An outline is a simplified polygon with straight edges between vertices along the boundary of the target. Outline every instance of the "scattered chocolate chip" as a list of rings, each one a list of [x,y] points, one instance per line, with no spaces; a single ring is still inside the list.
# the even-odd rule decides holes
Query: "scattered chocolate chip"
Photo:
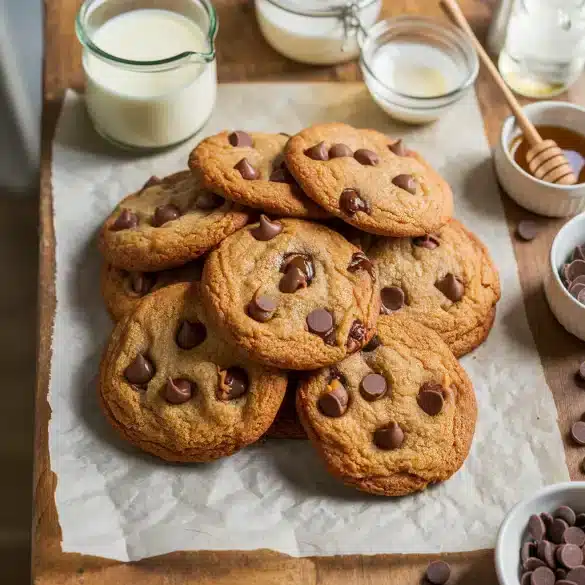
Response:
[[[430,562],[427,568],[425,574],[427,581],[433,585],[445,585],[449,579],[451,574],[451,569],[449,564],[441,560]]]
[[[575,260],[570,263],[566,269],[566,275],[569,280],[572,281],[580,276],[585,275],[585,260]]]
[[[152,225],[155,227],[161,227],[166,223],[177,219],[182,215],[178,207],[172,204],[167,204],[159,206],[155,209],[154,215],[152,221]]]
[[[576,246],[574,250],[573,251],[571,259],[572,261],[577,260],[585,260],[585,245],[581,245],[583,246]]]
[[[195,201],[195,207],[202,210],[210,210],[215,209],[221,207],[224,203],[224,198],[216,194],[206,191],[202,191],[197,197]]]
[[[291,174],[286,168],[280,168],[273,170],[270,176],[269,180],[273,182],[292,184],[295,183],[295,179]]]
[[[230,367],[225,370],[219,370],[219,380],[217,393],[216,395],[219,400],[225,401],[237,398],[243,395],[248,389],[249,383],[247,371],[239,367]]]
[[[253,180],[257,179],[259,175],[258,173],[246,158],[242,158],[234,167],[234,169],[238,170],[243,178],[247,180]]]
[[[397,423],[393,422],[386,426],[378,429],[374,432],[374,442],[380,449],[387,450],[391,450],[399,448],[403,444],[404,438],[404,433],[400,426]]]
[[[567,506],[561,506],[553,512],[553,518],[559,518],[565,521],[569,526],[573,526],[575,524],[576,516],[574,510]]]
[[[378,335],[376,333],[370,340],[362,349],[362,351],[367,352],[371,352],[377,349],[382,343]]]
[[[314,160],[319,161],[327,161],[329,157],[328,152],[326,146],[324,142],[319,143],[305,150],[305,155]]]
[[[136,227],[138,224],[138,216],[134,213],[128,210],[129,209],[124,209],[120,214],[115,221],[110,227],[110,231],[119,231]]]
[[[307,325],[310,332],[325,338],[332,332],[334,323],[333,320],[333,316],[328,310],[321,308],[312,311],[306,318]]]
[[[556,549],[556,560],[568,569],[573,569],[583,564],[583,552],[580,547],[573,544],[563,544]]]
[[[395,142],[389,145],[388,144],[388,149],[398,156],[407,156],[407,151],[403,143],[402,139],[400,139]]]
[[[402,308],[405,303],[405,296],[403,291],[400,287],[393,286],[382,288],[380,292],[381,300],[381,312],[384,314],[389,314]]]
[[[346,344],[349,354],[354,352],[361,347],[363,341],[366,333],[365,327],[362,322],[358,320],[354,320],[350,328]]]
[[[146,294],[152,289],[155,280],[155,276],[151,274],[138,272],[132,272],[129,276],[129,280],[130,288],[134,293],[141,296]]]
[[[253,141],[251,136],[247,133],[243,131],[235,131],[229,134],[228,139],[231,145],[235,147],[249,147],[253,146]]]
[[[413,243],[415,246],[422,247],[428,249],[433,249],[437,248],[440,244],[438,239],[432,235],[428,234],[423,236],[413,238]]]
[[[556,547],[550,541],[542,540],[537,542],[537,557],[541,560],[545,562],[551,569],[555,569],[556,567],[555,553]]]
[[[370,373],[363,378],[360,384],[360,391],[362,396],[369,401],[374,401],[385,395],[387,390],[387,384],[386,379],[382,375],[374,373]]]
[[[550,568],[546,567],[539,567],[533,571],[531,575],[530,582],[531,585],[555,585],[555,576],[553,572]]]
[[[571,436],[575,443],[581,445],[585,445],[585,422],[579,421],[573,424],[571,428]]]
[[[563,520],[559,518],[555,518],[549,530],[549,536],[553,543],[558,544],[562,544],[563,540],[563,535],[565,531],[568,527],[568,524]]]
[[[259,226],[251,228],[250,233],[257,241],[268,241],[280,234],[283,228],[281,223],[277,221],[272,221],[265,215],[261,213],[259,220]]]
[[[399,188],[404,190],[414,195],[416,192],[417,183],[413,176],[408,174],[398,174],[392,181],[392,183]]]
[[[520,239],[526,241],[530,241],[534,239],[539,233],[540,229],[537,223],[531,220],[523,220],[518,223],[516,230],[516,236]]]
[[[540,515],[534,514],[530,516],[528,523],[528,529],[533,539],[537,540],[541,540],[545,538],[546,532],[546,528],[544,522]]]
[[[346,412],[349,399],[348,392],[342,384],[339,379],[335,378],[330,381],[327,387],[327,391],[321,395],[318,401],[318,406],[321,412],[326,416],[335,418],[341,416]]]
[[[582,547],[585,545],[585,532],[581,528],[574,526],[569,526],[565,531],[563,535],[563,542],[567,544],[573,544]]]
[[[565,576],[566,580],[574,583],[577,585],[585,585],[585,566],[580,566],[570,570]]]
[[[329,159],[344,157],[353,157],[353,153],[352,149],[348,146],[341,143],[336,144],[332,145],[329,151]]]
[[[248,315],[257,321],[263,323],[269,321],[273,317],[278,305],[277,299],[271,296],[264,294],[259,294],[258,290],[248,306]]]
[[[149,382],[154,376],[155,372],[153,364],[142,354],[137,354],[134,360],[128,365],[124,371],[124,375],[128,382],[138,385],[143,385]]]
[[[546,563],[541,559],[534,557],[532,557],[528,559],[523,563],[523,569],[527,571],[533,571],[538,568],[546,566]]]
[[[552,524],[554,520],[553,516],[547,512],[544,512],[540,514],[540,516],[543,521],[545,525],[546,530],[548,531],[552,525]]]
[[[361,198],[357,190],[352,188],[347,188],[342,191],[339,202],[340,210],[349,215],[353,215],[359,211],[367,213],[370,213],[370,208],[367,202]]]
[[[446,297],[452,302],[458,302],[463,296],[465,288],[462,282],[451,273],[449,273],[443,278],[436,281],[435,286]]]
[[[417,402],[420,408],[427,414],[431,416],[436,416],[442,411],[444,404],[444,400],[443,389],[441,385],[433,382],[425,382],[420,388],[417,398]]]
[[[521,550],[521,562],[523,563],[527,561],[528,559],[537,555],[537,547],[535,543],[530,541],[527,541],[523,543]]]
[[[176,344],[182,349],[189,350],[201,344],[206,339],[206,329],[203,323],[183,320],[179,328],[176,337]]]
[[[375,275],[374,268],[372,263],[362,251],[360,251],[353,254],[349,264],[347,270],[352,273],[356,272],[358,270],[365,270],[369,273],[371,278],[375,283]]]
[[[165,387],[165,399],[172,404],[181,404],[186,402],[191,399],[193,391],[193,386],[191,382],[185,379],[172,379],[169,377]]]
[[[153,186],[161,183],[163,181],[158,177],[153,175],[146,181],[140,190],[140,193]]]
[[[359,149],[354,152],[354,157],[356,161],[365,166],[374,166],[378,164],[379,160],[378,155],[374,152],[368,149]]]

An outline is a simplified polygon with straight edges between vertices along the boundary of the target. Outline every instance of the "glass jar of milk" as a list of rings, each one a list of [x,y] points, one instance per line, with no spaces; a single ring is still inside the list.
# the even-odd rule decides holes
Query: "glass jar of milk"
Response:
[[[89,114],[97,131],[108,140],[120,146],[133,149],[154,150],[182,142],[200,130],[212,112],[216,98],[217,80],[214,43],[217,30],[217,17],[213,7],[208,0],[85,0],[78,14],[76,24],[77,35],[83,46],[83,66],[86,78],[86,103]]]
[[[257,19],[261,30],[267,42],[276,50],[292,60],[315,65],[330,65],[351,60],[358,56],[360,51],[357,39],[357,32],[366,30],[377,21],[383,0],[255,0]]]

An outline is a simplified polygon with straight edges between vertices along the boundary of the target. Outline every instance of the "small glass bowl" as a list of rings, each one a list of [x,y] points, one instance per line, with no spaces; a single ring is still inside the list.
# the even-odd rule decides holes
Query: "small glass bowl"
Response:
[[[427,123],[435,120],[464,95],[467,90],[473,85],[478,75],[479,65],[477,54],[465,33],[453,26],[422,17],[403,16],[378,22],[360,38],[361,49],[360,66],[368,89],[373,98],[390,116],[405,122],[415,124]],[[438,93],[416,93],[398,89],[395,84],[390,69],[394,64],[386,68],[386,76],[382,68],[380,51],[388,52],[392,45],[396,45],[395,60],[404,59],[407,52],[414,54],[419,53],[415,58],[426,65],[422,52],[428,47],[440,61],[448,65],[450,79],[442,78]],[[405,45],[409,45],[412,50],[404,51]]]

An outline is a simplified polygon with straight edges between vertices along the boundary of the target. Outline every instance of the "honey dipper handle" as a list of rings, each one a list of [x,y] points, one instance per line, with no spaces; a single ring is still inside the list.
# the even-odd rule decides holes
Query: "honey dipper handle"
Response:
[[[498,85],[515,117],[518,124],[521,128],[524,135],[532,147],[543,141],[535,127],[526,116],[517,100],[502,78],[496,67],[475,35],[460,8],[456,0],[441,0],[442,6],[459,27],[467,33],[479,56],[483,64],[490,74],[494,82]]]

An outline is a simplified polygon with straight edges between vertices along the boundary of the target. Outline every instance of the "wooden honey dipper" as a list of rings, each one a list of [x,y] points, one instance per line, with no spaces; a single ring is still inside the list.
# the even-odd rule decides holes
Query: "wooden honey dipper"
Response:
[[[456,23],[468,34],[482,62],[490,74],[493,80],[501,90],[508,105],[512,111],[521,130],[530,147],[526,155],[528,166],[534,177],[547,182],[563,185],[572,185],[576,183],[577,179],[567,159],[554,140],[543,140],[535,127],[526,116],[518,102],[500,75],[496,67],[473,32],[467,20],[461,10],[456,0],[442,0],[442,6]]]

